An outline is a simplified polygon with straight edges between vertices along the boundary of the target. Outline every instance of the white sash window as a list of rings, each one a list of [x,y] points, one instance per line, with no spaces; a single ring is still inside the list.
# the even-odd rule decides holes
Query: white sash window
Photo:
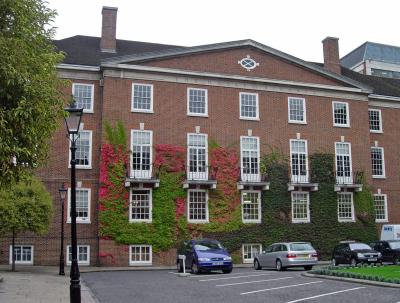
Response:
[[[259,164],[260,151],[259,148],[259,137],[251,137],[241,136],[241,173],[243,181],[251,181],[258,182],[260,181]]]
[[[188,134],[187,140],[188,147],[187,151],[188,155],[187,154],[188,164],[188,179],[193,180],[208,180],[208,151],[207,134]]]
[[[290,140],[291,167],[291,176],[292,182],[297,183],[308,183],[308,171],[307,166],[308,168],[307,145],[307,140]]]
[[[337,142],[335,143],[336,165],[336,180],[338,184],[353,184],[352,174],[352,170],[351,147],[351,143]]]
[[[150,179],[152,172],[152,131],[132,130],[131,135],[132,148],[131,161],[131,177],[135,178],[139,178]]]

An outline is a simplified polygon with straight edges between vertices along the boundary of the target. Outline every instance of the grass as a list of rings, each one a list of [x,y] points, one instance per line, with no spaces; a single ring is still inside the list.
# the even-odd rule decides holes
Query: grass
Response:
[[[383,266],[379,267],[354,267],[339,269],[336,271],[345,272],[350,272],[355,274],[378,277],[382,277],[386,279],[400,279],[400,266]]]

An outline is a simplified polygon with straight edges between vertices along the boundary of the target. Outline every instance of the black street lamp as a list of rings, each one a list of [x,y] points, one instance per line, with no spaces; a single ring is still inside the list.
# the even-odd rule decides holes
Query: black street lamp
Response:
[[[68,116],[64,117],[69,139],[71,143],[70,149],[71,153],[71,198],[70,208],[71,226],[71,240],[72,258],[70,274],[70,303],[81,303],[81,297],[80,276],[77,258],[77,242],[76,219],[76,178],[75,174],[76,160],[75,156],[76,150],[76,142],[79,136],[79,130],[83,109],[84,108],[77,108],[74,100],[67,109],[66,107],[64,111],[68,112]]]
[[[64,239],[64,203],[66,196],[67,190],[64,185],[64,183],[63,182],[61,188],[59,188],[60,199],[61,203],[61,248],[60,252],[59,271],[59,275],[65,275],[64,268],[64,245],[63,247]]]

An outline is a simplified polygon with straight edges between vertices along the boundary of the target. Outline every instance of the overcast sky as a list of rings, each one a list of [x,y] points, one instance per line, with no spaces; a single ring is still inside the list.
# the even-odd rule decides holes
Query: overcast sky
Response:
[[[59,11],[55,23],[57,30],[56,40],[75,35],[101,36],[101,14],[102,6],[118,7],[117,28],[117,38],[129,40],[188,46],[200,45],[245,39],[252,39],[307,61],[322,62],[322,40],[327,36],[339,37],[340,57],[367,41],[400,46],[399,18],[400,0],[246,0],[91,0],[48,0],[50,7]]]

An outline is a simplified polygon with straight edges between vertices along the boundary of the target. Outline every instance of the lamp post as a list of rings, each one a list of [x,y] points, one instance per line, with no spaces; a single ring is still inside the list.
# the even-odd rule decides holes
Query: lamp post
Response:
[[[64,245],[63,247],[64,239],[64,203],[66,196],[67,190],[64,185],[64,183],[63,182],[61,188],[59,188],[60,199],[61,203],[61,245],[60,254],[59,271],[59,275],[65,275],[64,268]]]
[[[70,149],[71,153],[71,200],[70,206],[71,228],[71,240],[72,258],[70,274],[70,303],[81,303],[81,297],[80,276],[77,258],[77,242],[76,219],[76,178],[75,174],[76,160],[75,156],[76,150],[76,142],[78,138],[78,134],[83,110],[82,108],[77,108],[74,100],[67,109],[66,107],[64,111],[68,112],[68,116],[64,117],[69,139],[71,143]]]

